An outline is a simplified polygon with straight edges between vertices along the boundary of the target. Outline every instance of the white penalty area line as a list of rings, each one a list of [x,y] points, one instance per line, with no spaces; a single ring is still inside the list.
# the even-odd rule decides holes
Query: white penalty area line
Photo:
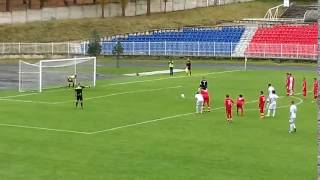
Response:
[[[16,102],[25,103],[41,104],[53,105],[57,104],[53,102],[40,101],[24,100],[17,99],[13,99],[7,98],[9,99],[1,98],[0,97],[0,101]]]
[[[31,129],[47,131],[51,131],[67,133],[79,134],[90,135],[98,134],[106,132],[110,132],[126,128],[131,127],[147,124],[153,123],[166,120],[171,119],[188,116],[190,115],[194,115],[197,113],[193,112],[188,113],[178,114],[176,115],[159,118],[154,119],[146,121],[130,124],[125,125],[111,128],[97,131],[91,132],[80,131],[68,130],[59,129],[47,128],[31,126],[23,125],[6,124],[0,123],[0,126],[7,127],[14,127],[18,128]],[[299,105],[303,103],[303,101],[302,99],[298,97],[292,96],[292,98],[295,98],[300,100],[301,101],[295,105]],[[212,111],[226,108],[224,107],[219,107],[211,109]],[[247,104],[257,102],[257,100],[252,100],[254,101],[247,102]],[[284,106],[282,107],[278,107],[281,108],[287,107],[289,106]],[[250,109],[253,110],[259,110],[257,109]]]
[[[1,97],[0,95],[0,99],[6,99],[11,98],[22,97],[34,95],[39,93],[29,93],[27,94],[21,94],[17,95],[3,96]]]
[[[125,128],[142,125],[145,124],[152,123],[165,120],[181,117],[197,114],[194,111],[193,113],[189,113],[179,114],[177,115],[160,118],[155,119],[147,121],[140,122],[127,125],[116,127],[108,129],[97,131],[89,133],[90,134],[98,134],[100,133],[113,131]],[[303,103],[303,99],[299,98],[300,97],[291,96],[291,97],[299,100],[300,101],[296,104],[297,106]],[[217,107],[219,108],[214,108],[210,110],[212,111],[226,108],[224,107]],[[247,104],[258,102],[257,100],[255,100],[247,102]],[[288,107],[290,106],[281,106],[277,108],[283,108]],[[248,110],[260,110],[258,109],[245,109]],[[299,94],[298,92],[297,95]]]
[[[142,93],[147,92],[151,92],[164,90],[171,89],[177,89],[182,87],[180,84],[179,86],[175,86],[163,88],[147,89],[132,91],[123,92],[107,94],[105,95],[97,96],[86,98],[84,99],[87,100],[99,99],[113,96],[129,94]],[[66,101],[56,102],[53,104],[60,104],[65,103],[74,102],[74,100],[69,100],[71,101]]]
[[[123,92],[107,94],[105,95],[90,97],[84,99],[86,100],[91,100],[105,98],[119,95],[132,94],[138,93],[151,92],[164,90],[171,89],[177,89],[182,87],[180,84],[179,86],[175,86],[163,88],[147,89],[132,91]],[[26,100],[14,99],[10,99],[0,98],[0,101],[8,101],[17,102],[28,103],[41,104],[56,105],[61,104],[74,102],[75,100],[62,101],[56,102],[36,101]]]
[[[126,128],[131,127],[137,126],[145,124],[154,123],[160,121],[162,121],[175,118],[187,116],[197,114],[194,112],[190,112],[192,113],[187,113],[170,116],[159,118],[154,119],[152,120],[144,121],[136,123],[125,125],[107,129],[91,132],[80,131],[70,130],[59,129],[47,128],[31,126],[24,125],[20,125],[10,124],[0,123],[0,126],[5,127],[11,127],[27,129],[32,129],[46,131],[50,131],[67,133],[78,134],[91,135],[98,134],[106,132],[109,132]],[[222,109],[225,107],[217,107],[219,108],[215,108],[211,109],[212,111],[215,110]],[[255,102],[257,101],[253,101],[251,102],[247,102],[250,103]]]
[[[10,124],[0,123],[0,126],[9,127],[23,128],[26,129],[34,129],[39,130],[50,131],[61,132],[68,133],[83,134],[88,135],[91,133],[80,131],[67,130],[59,129],[47,128],[32,126],[22,125],[18,125]]]
[[[134,81],[130,81],[115,83],[104,85],[101,86],[104,87],[120,85],[131,84],[140,83],[156,81],[172,79],[185,78],[190,78],[190,77],[190,76],[185,76],[185,75],[183,76],[176,76],[160,78],[144,80]],[[220,74],[236,72],[242,71],[244,70],[229,70],[231,71],[226,71],[214,72],[202,74],[197,74],[192,76],[191,77],[195,77],[210,75],[215,74]]]

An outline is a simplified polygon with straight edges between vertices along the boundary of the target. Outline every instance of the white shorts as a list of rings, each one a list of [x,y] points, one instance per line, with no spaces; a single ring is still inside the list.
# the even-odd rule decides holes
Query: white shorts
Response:
[[[196,104],[198,106],[202,106],[204,102],[205,101],[197,101]]]
[[[292,85],[294,84],[289,84],[289,90],[290,90],[294,89],[292,88],[293,86]]]
[[[276,102],[274,102],[269,105],[269,110],[273,110],[276,109]]]
[[[295,122],[295,118],[290,118],[289,121],[290,124],[294,124]]]

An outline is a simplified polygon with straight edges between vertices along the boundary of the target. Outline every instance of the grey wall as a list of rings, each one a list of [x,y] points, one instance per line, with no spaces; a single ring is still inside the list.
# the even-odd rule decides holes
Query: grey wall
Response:
[[[52,8],[44,8],[40,10],[30,10],[20,11],[4,12],[0,12],[0,24],[15,23],[23,23],[37,21],[43,21],[65,19],[76,19],[96,17],[101,17],[101,9],[100,5],[87,5],[85,6],[75,6]],[[239,2],[246,2],[252,0],[168,0],[166,7],[166,11],[169,12],[187,9],[191,9],[201,7],[229,4]],[[147,11],[146,6],[146,0],[137,0],[135,1],[130,1],[126,8],[126,16],[132,16],[146,14]],[[121,16],[121,8],[119,3],[112,3],[105,6],[105,17]],[[153,0],[151,4],[151,12],[155,13],[158,12],[164,12],[165,8],[165,4],[163,0]]]

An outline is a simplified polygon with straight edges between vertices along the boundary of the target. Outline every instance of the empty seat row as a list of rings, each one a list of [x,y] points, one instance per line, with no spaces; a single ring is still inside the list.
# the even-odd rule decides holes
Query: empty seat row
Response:
[[[270,27],[266,27],[258,28],[250,43],[245,52],[247,56],[255,56],[253,57],[262,56],[268,56],[277,57],[275,56],[284,57],[295,57],[301,55],[305,57],[310,57],[314,58],[317,53],[317,47],[318,39],[317,41],[318,33],[318,27],[316,23],[311,25],[277,25]]]

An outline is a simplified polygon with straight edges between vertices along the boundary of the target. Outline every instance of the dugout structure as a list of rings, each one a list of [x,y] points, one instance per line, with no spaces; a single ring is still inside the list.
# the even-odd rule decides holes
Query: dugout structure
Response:
[[[49,89],[53,88],[66,87],[68,84],[67,80],[68,76],[73,75],[77,75],[76,82],[85,85],[96,86],[96,57],[86,57],[78,58],[74,57],[76,58],[66,59],[40,60],[38,63],[30,63],[23,61],[19,61],[19,92],[32,91],[37,91],[42,92],[43,89]]]

